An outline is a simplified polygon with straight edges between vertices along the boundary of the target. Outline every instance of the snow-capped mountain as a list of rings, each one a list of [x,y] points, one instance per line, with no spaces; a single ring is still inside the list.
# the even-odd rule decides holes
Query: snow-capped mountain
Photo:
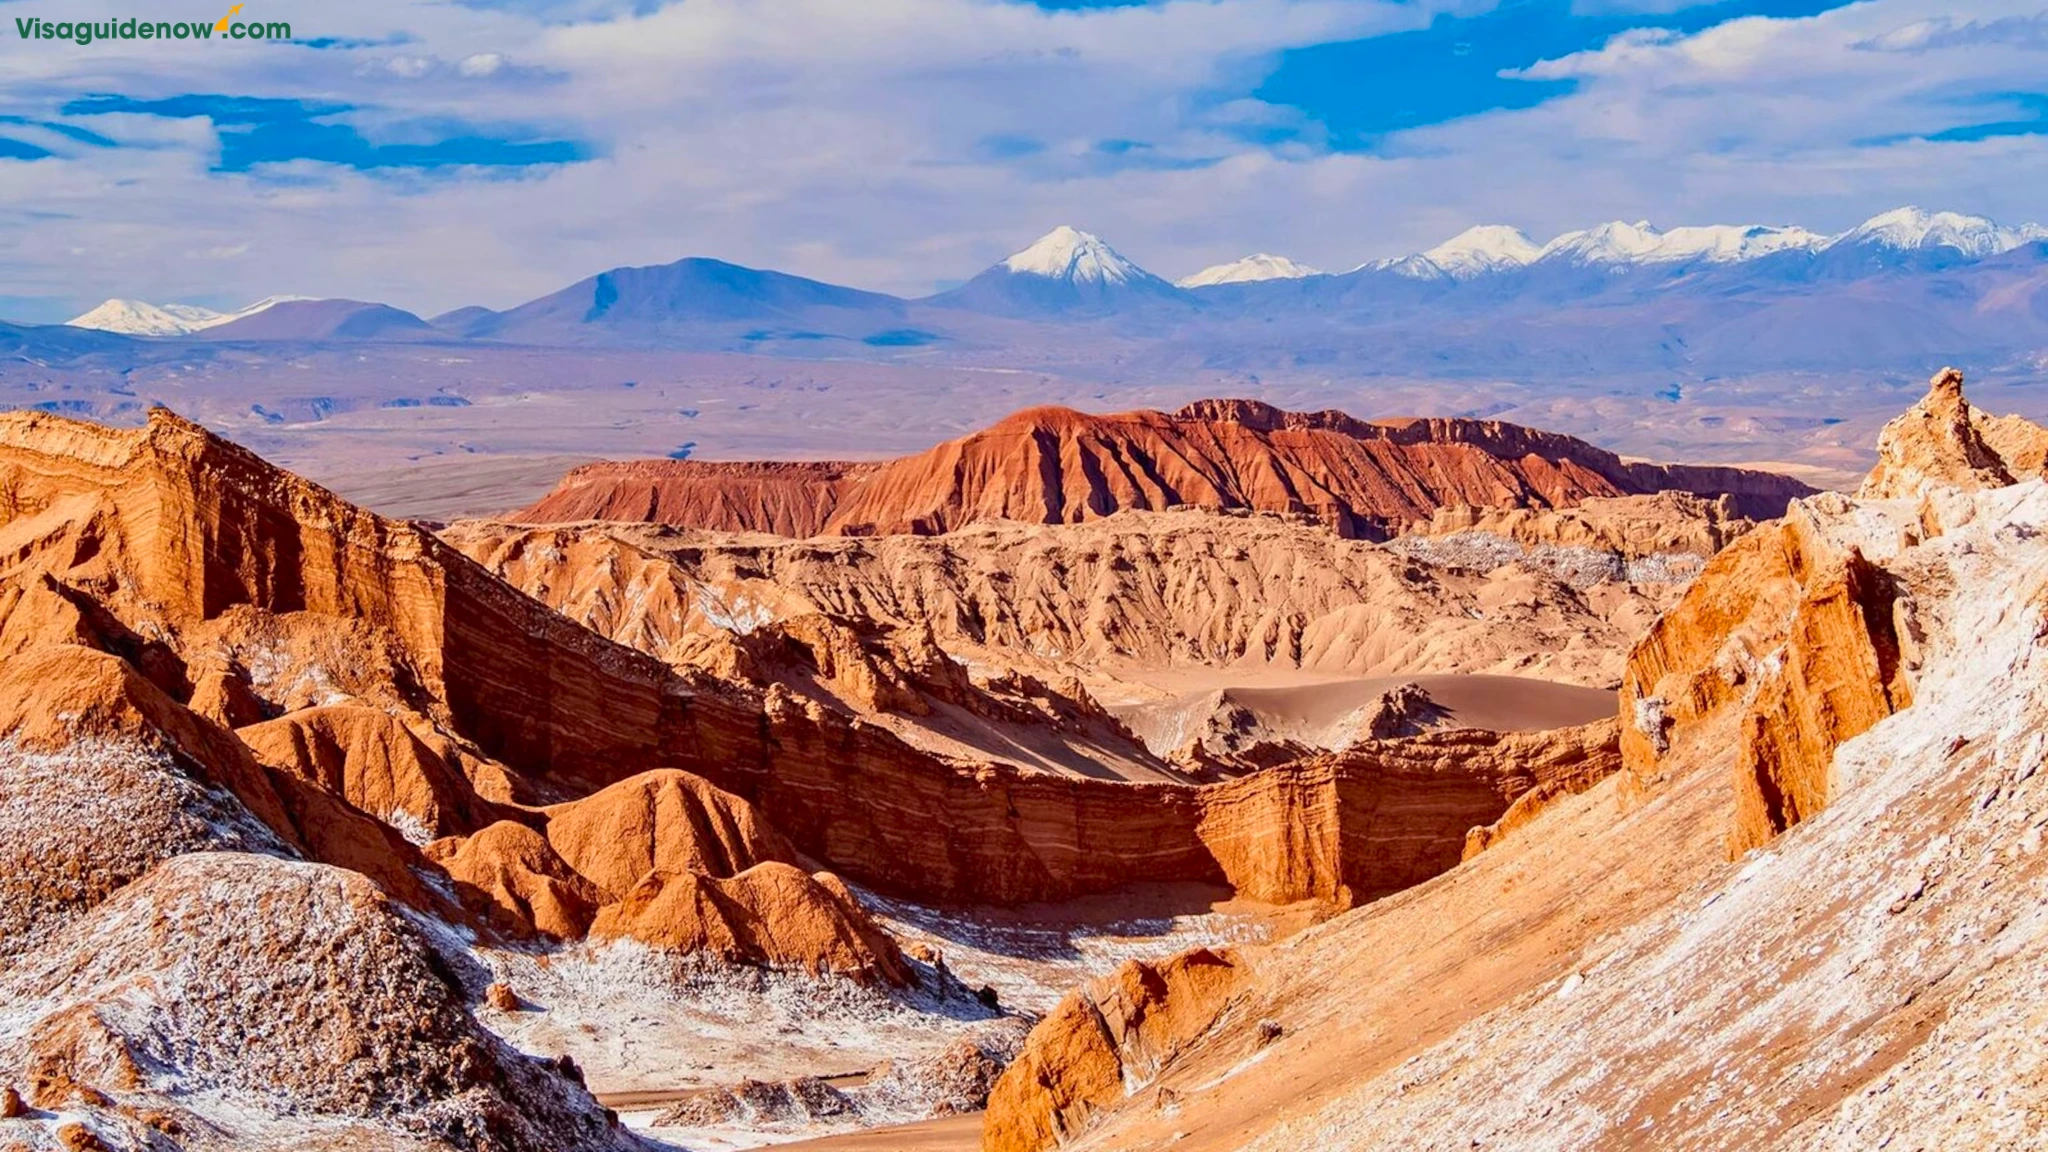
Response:
[[[1989,219],[1950,212],[1930,212],[1910,206],[1883,213],[1830,240],[1830,245],[1839,243],[1872,244],[1899,250],[1950,248],[1971,259],[1982,259],[2011,250],[2029,242],[2048,239],[2048,228],[2032,223],[2003,228]]]
[[[1324,274],[1319,270],[1284,257],[1263,253],[1257,253],[1232,262],[1211,266],[1174,282],[1180,288],[1195,288],[1223,284],[1306,278]]]
[[[1449,240],[1418,255],[1380,262],[1383,268],[1419,278],[1428,278],[1431,272],[1461,280],[1527,265],[1539,257],[1544,249],[1519,229],[1503,225],[1481,225],[1470,228]]]
[[[181,304],[157,305],[135,300],[109,299],[91,310],[66,322],[70,326],[141,336],[173,336],[187,334],[218,320],[223,314],[209,309]]]
[[[1098,315],[1122,311],[1133,305],[1145,308],[1193,306],[1191,296],[1135,264],[1094,235],[1063,224],[956,289],[927,298],[934,305],[1021,318],[1048,318],[1061,315]]]
[[[185,335],[226,324],[263,312],[280,303],[310,299],[306,297],[285,295],[268,297],[241,309],[224,313],[193,305],[173,304],[158,305],[136,300],[110,299],[91,310],[66,322],[70,326],[137,336],[165,337]]]
[[[1094,235],[1062,224],[1026,248],[1006,258],[999,266],[1010,272],[1078,283],[1123,284],[1152,277]]]
[[[1827,245],[1830,238],[1798,227],[1716,225],[1679,227],[1663,232],[1643,221],[1632,224],[1615,222],[1559,236],[1544,247],[1537,260],[1556,259],[1582,265],[1664,264],[1697,261],[1720,263],[1746,261],[1788,249],[1817,250]]]
[[[1982,217],[1905,207],[1880,214],[1843,233],[1828,235],[1793,226],[1749,225],[1681,226],[1662,231],[1646,221],[1608,223],[1564,233],[1541,245],[1518,229],[1503,225],[1480,225],[1422,253],[1371,262],[1359,268],[1416,278],[1464,281],[1548,263],[1619,270],[1640,265],[1737,264],[1786,252],[1822,253],[1834,249],[1863,247],[1896,252],[1950,251],[1966,259],[1984,259],[2048,237],[2048,229],[2035,223],[2006,228]]]

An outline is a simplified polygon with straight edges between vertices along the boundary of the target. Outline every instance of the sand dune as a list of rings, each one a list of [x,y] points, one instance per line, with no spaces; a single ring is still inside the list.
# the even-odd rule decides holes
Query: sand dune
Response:
[[[1528,677],[1480,674],[1389,675],[1335,679],[1308,679],[1278,675],[1218,673],[1212,676],[1170,676],[1181,690],[1165,701],[1115,707],[1111,710],[1157,755],[1168,756],[1220,720],[1234,727],[1237,742],[1278,744],[1336,751],[1370,736],[1371,713],[1389,693],[1408,685],[1421,690],[1426,701],[1414,721],[1420,727],[1464,727],[1506,731],[1539,731],[1589,723],[1615,714],[1616,704],[1613,691]]]

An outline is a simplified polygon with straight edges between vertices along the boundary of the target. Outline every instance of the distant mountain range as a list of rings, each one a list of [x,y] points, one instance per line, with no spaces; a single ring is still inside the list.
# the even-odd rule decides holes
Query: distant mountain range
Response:
[[[1980,217],[1902,207],[1835,235],[1769,225],[1655,228],[1645,222],[1604,224],[1539,242],[1507,225],[1478,226],[1425,251],[1330,274],[1263,252],[1171,282],[1144,269],[1092,234],[1064,225],[952,290],[911,300],[703,258],[609,270],[512,309],[464,308],[426,320],[388,305],[275,297],[234,313],[112,300],[70,323],[162,342],[480,342],[520,346],[650,348],[879,359],[1028,354],[1037,362],[1095,355],[1073,329],[1119,341],[1129,370],[1171,372],[1175,365],[1244,372],[1324,366],[1339,374],[1472,375],[1506,378],[1623,373],[1736,374],[1813,367],[1911,369],[1966,353],[1993,365],[2048,364],[2048,227],[2001,225]]]

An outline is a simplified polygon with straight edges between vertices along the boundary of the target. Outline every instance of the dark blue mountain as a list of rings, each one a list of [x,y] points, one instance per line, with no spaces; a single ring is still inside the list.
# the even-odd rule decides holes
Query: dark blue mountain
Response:
[[[340,299],[286,301],[232,322],[201,330],[193,338],[209,341],[317,342],[340,341],[379,341],[398,342],[445,339],[445,334],[411,313],[384,304]]]
[[[557,292],[503,312],[464,309],[441,320],[466,337],[539,345],[720,343],[732,339],[764,341],[793,339],[864,340],[903,331],[906,303],[892,296],[842,287],[779,272],[758,270],[707,258],[688,258],[664,265],[614,269],[585,279]]]

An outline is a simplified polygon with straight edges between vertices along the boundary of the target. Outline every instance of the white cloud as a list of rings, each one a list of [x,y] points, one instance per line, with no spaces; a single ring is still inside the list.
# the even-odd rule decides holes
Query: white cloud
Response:
[[[1917,21],[1888,31],[1859,43],[1857,47],[1871,50],[1910,53],[1936,48],[1994,45],[2048,51],[2048,11],[1984,20],[1962,20],[1944,15]]]

